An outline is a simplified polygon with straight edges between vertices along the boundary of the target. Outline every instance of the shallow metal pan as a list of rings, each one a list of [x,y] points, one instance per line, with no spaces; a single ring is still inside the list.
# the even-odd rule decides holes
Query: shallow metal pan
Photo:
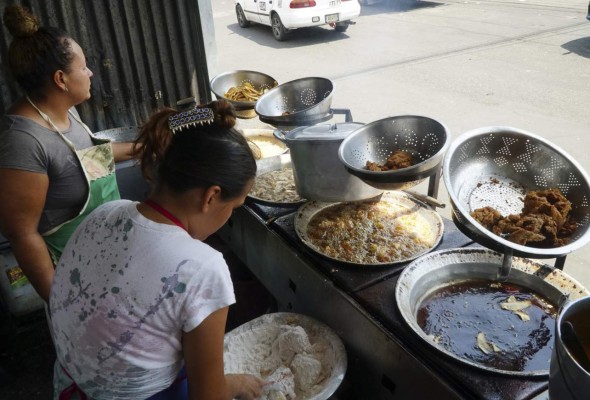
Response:
[[[279,170],[292,166],[290,154],[287,153],[277,156],[265,158],[257,161],[257,177],[268,172]],[[247,198],[263,205],[276,206],[291,206],[295,207],[303,204],[307,201],[303,199],[293,202],[281,202],[271,201],[267,199],[248,194]]]
[[[468,281],[485,281],[496,282],[496,273],[503,260],[502,254],[486,249],[449,249],[430,253],[417,259],[404,269],[396,285],[395,291],[396,303],[403,318],[409,326],[424,342],[444,355],[477,369],[514,376],[547,376],[549,372],[549,359],[546,369],[523,371],[513,371],[495,368],[458,356],[441,345],[437,344],[422,330],[417,321],[417,315],[422,302],[439,289],[455,284]],[[558,307],[570,301],[590,294],[581,284],[560,270],[523,258],[514,258],[510,272],[505,282],[518,285],[539,294]],[[486,317],[486,310],[482,310],[482,322]]]
[[[434,210],[427,205],[419,201],[406,193],[398,191],[386,192],[379,197],[368,201],[373,201],[377,200],[394,203],[419,214],[427,221],[436,237],[432,246],[424,251],[415,254],[409,257],[392,262],[376,263],[358,263],[332,257],[324,253],[313,244],[307,232],[307,227],[314,216],[325,209],[338,204],[347,204],[345,203],[331,203],[312,201],[303,204],[297,211],[294,224],[296,232],[299,238],[304,244],[315,252],[331,260],[354,266],[379,267],[407,262],[429,252],[439,244],[444,232],[444,224],[440,215]]]

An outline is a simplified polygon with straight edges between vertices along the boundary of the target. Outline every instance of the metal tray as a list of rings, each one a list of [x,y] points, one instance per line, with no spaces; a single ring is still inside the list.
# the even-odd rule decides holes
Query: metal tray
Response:
[[[324,339],[328,344],[329,348],[333,354],[327,358],[331,365],[327,369],[331,371],[329,376],[320,383],[321,388],[311,396],[306,399],[311,400],[327,400],[338,389],[345,375],[347,366],[347,357],[345,348],[341,340],[332,329],[325,324],[305,315],[293,313],[280,312],[263,315],[240,326],[225,334],[224,345],[224,361],[225,373],[235,373],[254,372],[245,370],[246,366],[242,365],[234,359],[228,357],[232,351],[232,347],[236,346],[242,349],[244,345],[244,336],[253,335],[268,336],[268,332],[274,329],[278,330],[280,325],[286,325],[301,326],[309,336],[312,346],[314,337]],[[261,355],[256,347],[252,355],[255,360],[261,361]]]
[[[373,201],[377,200],[398,205],[417,213],[424,218],[431,228],[435,235],[435,239],[433,244],[430,248],[406,258],[398,260],[394,262],[374,263],[361,263],[335,258],[325,254],[313,244],[307,233],[307,227],[312,218],[321,211],[335,205],[348,203],[331,203],[311,201],[306,203],[299,208],[295,216],[295,220],[294,224],[296,232],[299,238],[304,244],[315,252],[331,260],[351,265],[357,266],[378,267],[397,264],[407,262],[429,252],[437,246],[442,238],[444,230],[444,224],[442,218],[435,210],[404,192],[397,191],[386,192],[379,197],[368,201]],[[349,202],[350,205],[356,202]]]
[[[460,282],[480,280],[496,282],[496,274],[503,261],[503,255],[486,249],[449,249],[430,253],[416,260],[404,269],[397,282],[395,290],[396,303],[403,318],[408,325],[424,342],[444,355],[475,368],[492,372],[515,376],[547,376],[549,372],[549,361],[546,369],[527,371],[509,371],[492,367],[461,357],[437,344],[422,330],[417,321],[418,310],[423,301],[438,289]],[[519,285],[543,296],[559,307],[570,301],[590,294],[579,282],[557,269],[523,258],[514,258],[510,272],[505,282]]]

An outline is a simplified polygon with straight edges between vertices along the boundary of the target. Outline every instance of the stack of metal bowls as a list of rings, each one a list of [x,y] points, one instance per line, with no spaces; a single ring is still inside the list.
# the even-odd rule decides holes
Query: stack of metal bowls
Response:
[[[281,84],[265,93],[256,104],[255,111],[259,116],[260,120],[276,127],[284,129],[302,126],[310,126],[327,120],[332,117],[331,104],[334,91],[334,83],[327,78],[313,77],[307,77]]]

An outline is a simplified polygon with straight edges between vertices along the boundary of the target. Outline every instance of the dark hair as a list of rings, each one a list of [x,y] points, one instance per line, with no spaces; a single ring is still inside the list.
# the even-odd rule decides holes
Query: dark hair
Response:
[[[38,19],[25,8],[16,4],[5,7],[3,19],[5,25],[13,37],[8,52],[8,63],[10,71],[14,78],[26,93],[39,95],[52,79],[54,72],[58,70],[69,71],[69,67],[74,57],[70,41],[71,37],[64,31],[58,28],[48,27],[40,27]]]
[[[142,172],[146,179],[155,181],[178,193],[200,187],[204,188],[216,185],[221,186],[221,195],[224,200],[230,200],[242,194],[246,185],[256,174],[256,162],[251,149],[245,137],[233,128],[237,119],[233,107],[228,101],[218,100],[198,108],[209,108],[213,111],[214,119],[213,123],[187,127],[173,134],[169,127],[169,117],[179,112],[171,108],[161,110],[152,115],[147,123],[141,127],[135,143],[136,157],[140,159]]]

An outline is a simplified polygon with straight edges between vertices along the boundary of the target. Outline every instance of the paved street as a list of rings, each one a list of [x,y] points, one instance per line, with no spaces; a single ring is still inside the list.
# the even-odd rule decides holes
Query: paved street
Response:
[[[361,15],[346,33],[337,33],[333,29],[321,27],[295,31],[287,42],[275,42],[269,27],[257,25],[242,30],[237,24],[232,0],[217,0],[213,2],[217,55],[211,74],[238,69],[258,70],[273,76],[280,82],[311,76],[321,76],[334,80],[336,87],[332,108],[350,108],[356,122],[369,122],[392,115],[410,114],[425,115],[443,122],[455,138],[474,128],[500,125],[520,128],[544,137],[569,153],[588,172],[590,168],[590,23],[586,19],[588,0],[458,0],[409,2],[402,4],[395,0],[364,7]],[[565,270],[590,289],[590,244],[567,257]],[[443,216],[451,217],[448,207],[440,211]],[[448,201],[444,187],[438,197]]]

